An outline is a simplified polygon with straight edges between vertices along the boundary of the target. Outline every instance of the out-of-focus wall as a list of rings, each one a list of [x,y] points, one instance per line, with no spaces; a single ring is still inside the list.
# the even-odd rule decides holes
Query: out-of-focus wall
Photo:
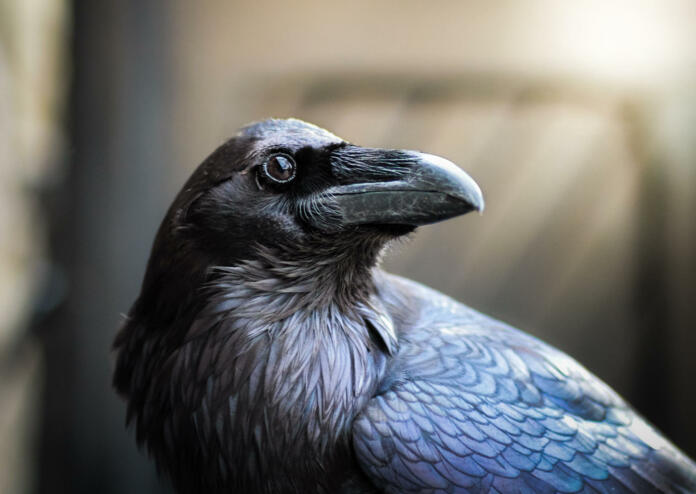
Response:
[[[0,465],[19,465],[0,479],[0,491],[24,492],[33,479],[39,493],[166,492],[124,426],[124,409],[110,388],[110,345],[121,317],[137,294],[154,231],[171,199],[196,164],[245,122],[273,116],[297,116],[326,127],[345,138],[364,145],[417,148],[451,158],[474,176],[486,194],[486,212],[423,228],[409,242],[395,246],[385,265],[388,269],[416,279],[519,326],[569,352],[630,399],[692,455],[696,455],[696,398],[691,381],[696,375],[696,304],[696,52],[696,8],[691,0],[556,2],[552,0],[439,2],[356,0],[348,3],[154,0],[147,2],[72,0],[67,23],[58,2],[0,0],[0,129],[0,141],[11,138],[10,154],[0,156],[0,229],[12,221],[11,243],[2,231],[0,290],[9,290],[8,331],[0,331],[1,343],[24,326],[33,279],[44,279],[33,325],[44,346],[39,363],[44,385],[29,372],[0,374],[0,431],[13,439],[0,445]],[[60,68],[71,67],[65,126],[68,153],[61,154],[59,120]],[[36,194],[22,187],[38,181],[55,184],[43,210],[32,214]],[[57,149],[65,167],[58,181],[47,166]],[[40,415],[40,427],[26,427],[32,408]],[[31,464],[30,444],[39,449],[37,464]],[[61,46],[69,48],[70,64],[60,56]],[[11,394],[23,408],[5,406]],[[36,441],[16,431],[38,431]],[[41,389],[41,401],[23,398]],[[67,25],[71,33],[62,38],[57,27]],[[7,387],[1,379],[23,376]]]
[[[62,108],[66,67],[64,47],[66,33],[65,2],[58,0],[28,0],[20,2],[1,0],[0,7],[0,493],[29,492],[35,484],[36,434],[39,423],[41,358],[34,339],[28,333],[30,316],[45,270],[45,222],[38,203],[37,191],[55,178],[62,156]]]

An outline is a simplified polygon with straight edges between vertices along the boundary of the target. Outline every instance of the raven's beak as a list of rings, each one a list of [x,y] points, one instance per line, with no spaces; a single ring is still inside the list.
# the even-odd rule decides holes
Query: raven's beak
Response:
[[[341,184],[330,188],[326,191],[339,211],[344,225],[396,225],[419,226],[444,220],[476,210],[483,211],[484,202],[481,190],[471,177],[450,161],[440,157],[413,151],[379,150],[350,146],[336,151],[332,159],[332,171]]]

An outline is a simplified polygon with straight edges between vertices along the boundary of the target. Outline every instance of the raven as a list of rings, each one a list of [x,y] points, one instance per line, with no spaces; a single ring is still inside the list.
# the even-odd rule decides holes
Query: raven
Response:
[[[171,205],[155,238],[141,290],[114,343],[117,355],[113,386],[128,401],[127,422],[135,422],[136,436],[180,493],[555,493],[696,492],[696,465],[656,431],[605,384],[571,358],[535,338],[416,283],[378,270],[380,255],[389,242],[423,225],[484,208],[481,191],[468,175],[444,158],[413,151],[373,149],[356,146],[314,125],[291,119],[263,121],[246,127],[211,154],[195,171]]]

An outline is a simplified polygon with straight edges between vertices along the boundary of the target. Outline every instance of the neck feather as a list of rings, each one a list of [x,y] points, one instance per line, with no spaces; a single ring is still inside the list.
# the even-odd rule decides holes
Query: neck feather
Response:
[[[392,321],[375,290],[372,267],[362,268],[351,264],[352,259],[313,256],[312,260],[279,255],[269,250],[261,250],[258,258],[229,267],[217,267],[207,288],[208,306],[203,309],[187,335],[187,341],[205,341],[201,354],[213,353],[218,356],[200,372],[198,379],[203,380],[211,373],[226,376],[229,382],[212,387],[233,398],[221,402],[221,416],[233,418],[232,430],[239,431],[238,445],[246,452],[258,449],[252,464],[268,462],[267,474],[272,476],[273,465],[305,462],[309,451],[318,451],[319,457],[347,455],[349,429],[354,417],[374,394],[384,374],[388,354],[395,351],[396,339]]]

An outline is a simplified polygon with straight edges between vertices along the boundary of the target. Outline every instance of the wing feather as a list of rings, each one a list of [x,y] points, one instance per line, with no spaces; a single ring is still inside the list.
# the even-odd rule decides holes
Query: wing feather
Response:
[[[360,465],[371,480],[385,492],[482,493],[513,493],[696,492],[696,466],[649,426],[607,386],[570,357],[517,330],[479,314],[419,285],[408,283],[408,292],[419,296],[423,310],[418,324],[403,331],[389,386],[372,399],[353,424],[353,445]]]

